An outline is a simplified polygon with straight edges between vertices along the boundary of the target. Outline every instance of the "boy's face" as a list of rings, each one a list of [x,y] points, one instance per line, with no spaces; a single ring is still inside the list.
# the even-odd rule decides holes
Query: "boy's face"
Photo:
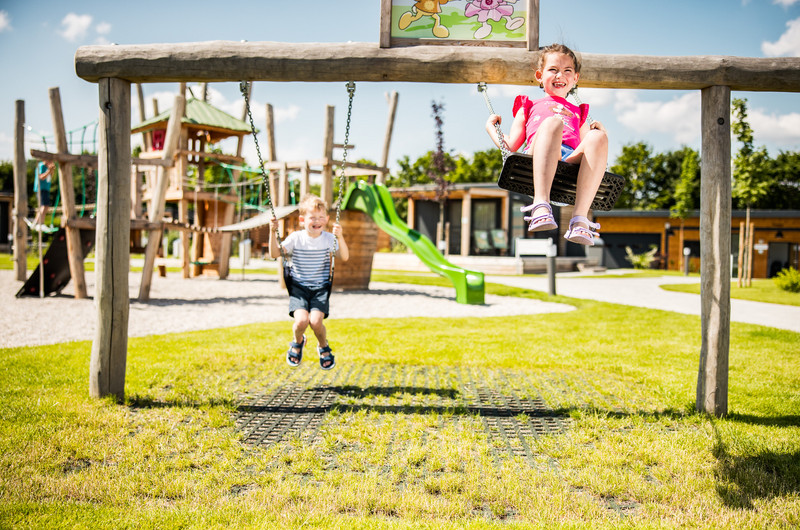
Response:
[[[300,216],[300,220],[304,225],[307,232],[313,237],[319,236],[326,227],[329,220],[329,216],[327,212],[321,209],[317,209],[306,213],[305,215]]]

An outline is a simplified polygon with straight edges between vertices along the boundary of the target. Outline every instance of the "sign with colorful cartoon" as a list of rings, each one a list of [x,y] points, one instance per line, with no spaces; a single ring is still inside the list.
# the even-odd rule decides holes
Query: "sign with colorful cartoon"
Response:
[[[527,47],[529,42],[531,1],[538,4],[538,0],[382,0],[381,19],[381,46],[388,47],[424,44],[481,45]]]

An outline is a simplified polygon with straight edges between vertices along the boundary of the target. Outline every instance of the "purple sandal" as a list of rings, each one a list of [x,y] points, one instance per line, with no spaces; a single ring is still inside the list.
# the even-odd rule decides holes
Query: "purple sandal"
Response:
[[[569,228],[564,237],[566,239],[571,242],[588,246],[594,246],[594,238],[599,236],[599,234],[593,230],[600,230],[600,224],[589,221],[585,216],[574,216],[570,221]],[[578,225],[579,221],[585,223],[588,227]]]
[[[534,203],[519,209],[523,212],[531,212],[531,215],[523,217],[523,219],[530,222],[528,229],[529,232],[536,232],[556,229],[557,225],[554,218],[551,205],[546,202],[534,202]],[[544,208],[548,211],[539,215],[533,215],[538,208]]]

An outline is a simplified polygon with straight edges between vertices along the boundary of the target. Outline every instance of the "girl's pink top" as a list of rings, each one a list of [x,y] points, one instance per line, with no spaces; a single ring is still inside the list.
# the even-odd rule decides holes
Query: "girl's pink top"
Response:
[[[580,133],[580,128],[584,123],[588,115],[588,104],[575,105],[563,98],[549,95],[537,100],[530,100],[527,96],[521,95],[515,98],[512,112],[515,117],[520,108],[524,109],[525,117],[526,145],[530,146],[532,140],[542,120],[556,114],[564,124],[562,143],[574,149],[578,147],[581,140]]]

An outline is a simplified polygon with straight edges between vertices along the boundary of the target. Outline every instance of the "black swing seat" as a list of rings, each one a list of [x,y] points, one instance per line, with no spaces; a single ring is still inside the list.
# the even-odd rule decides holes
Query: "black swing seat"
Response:
[[[518,153],[511,153],[505,162],[497,184],[500,188],[530,196],[534,196],[534,188],[532,180],[532,157],[526,154]],[[574,205],[579,165],[559,161],[551,189],[550,198],[551,202]],[[606,171],[591,207],[593,210],[608,211],[612,209],[625,185],[624,177]]]

